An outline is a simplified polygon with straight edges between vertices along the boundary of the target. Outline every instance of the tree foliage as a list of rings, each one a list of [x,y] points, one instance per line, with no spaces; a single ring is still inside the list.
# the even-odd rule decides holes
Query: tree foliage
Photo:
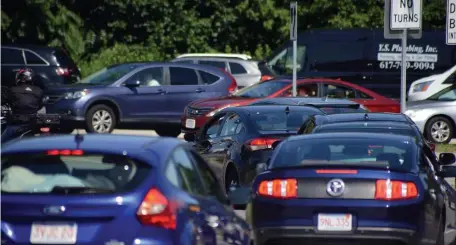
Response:
[[[250,54],[257,58],[263,58],[279,45],[289,38],[289,1],[280,0],[98,0],[11,0],[2,2],[1,23],[3,43],[29,43],[64,47],[78,63],[85,75],[113,63],[132,61],[146,61],[167,60],[180,53],[195,52],[233,52]],[[378,28],[383,26],[383,0],[309,0],[299,2],[299,16],[298,23],[300,31],[312,28],[344,28],[365,27]],[[425,0],[425,7],[423,12],[424,26],[430,28],[442,28],[445,23],[445,14],[446,0]]]

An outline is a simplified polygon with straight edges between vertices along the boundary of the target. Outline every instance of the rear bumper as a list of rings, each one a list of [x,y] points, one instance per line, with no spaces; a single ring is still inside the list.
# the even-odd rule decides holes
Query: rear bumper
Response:
[[[255,245],[273,245],[304,244],[313,244],[311,245],[327,244],[330,242],[334,242],[341,245],[349,244],[372,245],[405,244],[416,245],[418,242],[416,231],[407,229],[375,227],[359,227],[351,232],[319,232],[312,226],[286,226],[282,227],[273,227],[259,228],[254,230],[255,241]]]

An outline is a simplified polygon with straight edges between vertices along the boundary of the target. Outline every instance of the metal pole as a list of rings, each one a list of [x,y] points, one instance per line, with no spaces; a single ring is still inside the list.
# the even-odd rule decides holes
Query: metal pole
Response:
[[[402,49],[401,76],[401,95],[400,99],[401,103],[401,113],[404,113],[406,109],[406,81],[407,61],[406,57],[407,51],[407,29],[403,29],[402,44]]]
[[[293,85],[293,97],[296,97],[297,95],[297,40],[293,40],[293,79],[292,77]]]

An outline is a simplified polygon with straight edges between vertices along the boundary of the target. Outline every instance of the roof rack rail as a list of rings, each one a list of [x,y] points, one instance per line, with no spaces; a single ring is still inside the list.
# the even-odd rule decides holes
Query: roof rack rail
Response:
[[[237,54],[219,53],[186,53],[188,54],[183,54],[176,57],[176,58],[180,58],[199,57],[203,57],[222,58],[232,58],[246,60],[250,60],[253,58],[249,55],[243,54]]]

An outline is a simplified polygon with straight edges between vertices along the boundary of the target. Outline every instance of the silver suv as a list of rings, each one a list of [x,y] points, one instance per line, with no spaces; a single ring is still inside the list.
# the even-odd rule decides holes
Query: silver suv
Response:
[[[250,56],[241,54],[227,54],[194,53],[190,54],[185,54],[178,56],[170,62],[189,63],[200,64],[214,66],[222,69],[230,73],[236,79],[237,83],[239,89],[252,85],[259,82],[262,78],[261,72],[258,67],[258,61],[254,61]]]

